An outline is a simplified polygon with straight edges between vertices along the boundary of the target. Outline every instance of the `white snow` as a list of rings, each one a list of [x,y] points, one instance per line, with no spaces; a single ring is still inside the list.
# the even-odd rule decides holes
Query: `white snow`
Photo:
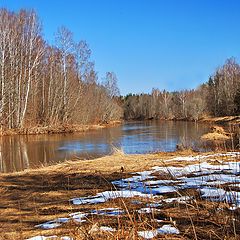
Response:
[[[178,229],[171,225],[163,225],[162,227],[155,230],[138,231],[138,235],[143,238],[146,239],[151,239],[155,237],[159,234],[163,235],[164,234],[178,234],[181,232]]]
[[[158,235],[158,231],[156,230],[149,230],[147,231],[138,231],[138,236],[139,236],[145,239],[152,239],[152,238],[157,236]]]
[[[125,190],[121,190],[123,191],[107,191],[100,193],[99,193],[95,196],[88,197],[76,198],[72,199],[73,204],[79,204],[77,205],[84,204],[93,204],[102,203],[107,201],[111,199],[121,198],[125,198],[140,197],[153,197],[151,196],[153,195],[149,194],[142,193],[138,191]]]
[[[96,196],[84,197],[71,199],[71,201],[74,202],[72,203],[77,205],[86,204],[93,204],[104,203],[106,201],[103,197],[103,196],[98,195]]]
[[[86,219],[83,218],[86,218],[88,214],[87,213],[77,212],[76,212],[74,213],[69,214],[70,217],[77,222],[81,223],[82,222],[86,222]]]
[[[156,212],[161,210],[155,208],[145,207],[147,208],[142,208],[136,211],[141,214],[151,213]]]
[[[180,196],[182,197],[170,198],[164,199],[161,201],[167,202],[165,203],[170,203],[175,202],[184,203],[192,199],[192,197],[188,196]]]
[[[202,196],[203,197],[212,199],[213,198],[218,198],[219,200],[223,200],[226,194],[226,191],[220,188],[216,188],[206,187],[201,189],[200,189]]]
[[[49,221],[35,226],[35,227],[45,229],[51,229],[56,228],[60,226],[61,226],[61,221],[60,223],[57,219],[53,221]]]
[[[200,160],[199,161],[203,159],[210,159],[218,157],[228,157],[235,158],[240,156],[240,152],[230,152],[226,153],[220,153],[204,155],[190,156],[184,157],[186,156],[175,157],[171,159],[167,160],[168,161],[196,161]]]
[[[167,193],[175,192],[177,191],[177,187],[172,186],[168,186],[162,185],[164,186],[160,186],[158,187],[152,188],[151,193],[154,195],[162,194]]]
[[[73,240],[73,238],[67,236],[59,237],[54,235],[52,236],[39,236],[41,235],[33,237],[26,239],[27,240],[52,240],[56,239],[67,240]]]
[[[150,181],[145,181],[145,184],[150,185],[157,185],[162,184],[160,185],[165,184],[174,183],[174,181],[172,180],[152,180]]]
[[[101,215],[112,216],[117,216],[125,213],[124,212],[122,209],[116,208],[103,208],[105,209],[93,210],[90,212],[93,214]]]
[[[100,231],[113,232],[117,230],[111,227],[103,226],[102,226],[98,229],[100,229]]]
[[[158,228],[158,232],[161,234],[179,234],[180,232],[177,228],[171,225],[164,225],[160,228]]]

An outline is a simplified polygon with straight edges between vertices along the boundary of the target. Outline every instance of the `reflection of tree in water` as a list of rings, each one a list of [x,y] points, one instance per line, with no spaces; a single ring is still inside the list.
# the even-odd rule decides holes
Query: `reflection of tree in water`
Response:
[[[35,167],[41,165],[45,165],[49,163],[50,156],[54,157],[55,148],[50,145],[46,142],[43,141],[39,142],[34,141],[34,136],[6,136],[0,138],[0,172],[11,172],[18,171],[26,169],[30,167]]]
[[[16,137],[1,137],[0,140],[0,147],[1,151],[0,153],[0,157],[1,165],[0,163],[1,171],[2,172],[9,172],[22,170],[28,168],[29,168],[30,164],[29,163],[29,159],[27,150],[27,146],[23,139]]]
[[[135,122],[116,127],[76,134],[69,134],[63,135],[59,134],[53,135],[38,135],[0,137],[0,172],[8,172],[19,171],[28,168],[33,168],[48,165],[77,157],[81,159],[90,159],[111,153],[112,146],[122,148],[127,153],[142,153],[152,151],[174,151],[178,143],[184,139],[191,143],[198,140],[202,134],[208,132],[210,126],[191,122],[157,121],[147,121],[145,122]]]

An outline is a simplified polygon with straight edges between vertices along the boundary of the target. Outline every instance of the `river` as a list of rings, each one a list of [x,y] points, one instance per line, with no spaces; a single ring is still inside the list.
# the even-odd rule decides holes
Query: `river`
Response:
[[[94,130],[83,133],[46,135],[32,135],[6,136],[0,138],[0,172],[11,172],[20,171],[29,168],[35,168],[57,163],[69,159],[91,159],[95,157],[111,154],[113,146],[121,149],[126,153],[130,154],[163,151],[175,151],[177,145],[182,143],[185,145],[201,151],[205,150],[200,145],[200,136],[209,131],[210,126],[207,124],[190,122],[176,121],[147,121],[143,122],[131,122],[118,126],[98,130]]]

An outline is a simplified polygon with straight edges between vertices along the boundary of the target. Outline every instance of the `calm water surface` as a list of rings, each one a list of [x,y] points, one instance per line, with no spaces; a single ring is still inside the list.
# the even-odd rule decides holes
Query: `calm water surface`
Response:
[[[98,156],[106,155],[112,153],[112,146],[120,147],[124,152],[129,154],[153,152],[158,151],[172,151],[176,150],[176,145],[183,142],[184,144],[200,150],[204,150],[199,147],[201,135],[209,131],[209,125],[190,122],[154,121],[146,122],[133,122],[111,128],[91,131],[84,133],[59,135],[61,134],[52,135],[26,136],[18,136],[4,137],[0,138],[0,172],[9,172],[20,171],[29,168],[34,168],[39,166],[52,164],[76,157],[82,159],[89,159]]]

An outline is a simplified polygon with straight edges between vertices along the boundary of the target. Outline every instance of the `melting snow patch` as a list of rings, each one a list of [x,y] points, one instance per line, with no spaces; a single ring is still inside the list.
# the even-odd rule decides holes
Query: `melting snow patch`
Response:
[[[27,240],[52,240],[56,239],[65,240],[73,240],[73,238],[66,236],[60,237],[53,235],[55,236],[37,236],[26,239]]]
[[[146,239],[150,239],[155,237],[159,234],[163,235],[166,234],[178,234],[180,233],[179,230],[171,225],[163,225],[162,227],[155,230],[142,231],[138,231],[138,235],[143,238]]]
[[[167,160],[168,161],[190,161],[199,160],[199,156],[193,157],[194,156],[189,156],[187,157],[177,157]]]
[[[101,231],[112,232],[116,231],[116,229],[110,227],[104,226],[102,226],[99,228]]]
[[[80,212],[77,212],[69,214],[70,217],[77,222],[81,223],[82,222],[86,222],[86,219],[84,219],[88,214]]]
[[[139,236],[145,239],[151,239],[157,236],[158,235],[158,231],[156,230],[151,230],[147,231],[138,231],[138,236]]]
[[[162,205],[159,203],[150,203],[146,205],[148,206],[147,207],[153,208],[160,207]]]
[[[151,213],[156,212],[161,210],[155,208],[151,208],[147,207],[148,208],[142,208],[136,211],[141,214]]]
[[[201,155],[194,156],[190,156],[184,157],[185,156],[180,157],[176,157],[168,160],[166,161],[195,161],[209,158],[224,157],[230,157],[234,158],[239,156],[240,154],[240,152],[229,152],[227,153],[221,153],[205,155],[201,156]]]
[[[181,203],[185,203],[193,198],[194,197],[186,196],[180,196],[182,197],[171,198],[163,199],[164,202],[168,203],[177,202]]]
[[[59,218],[57,219],[52,221],[48,221],[48,222],[37,225],[34,227],[45,229],[51,229],[56,228],[60,226],[61,226],[62,223],[64,223],[68,222],[69,218]]]
[[[89,197],[75,198],[70,200],[74,203],[73,204],[77,205],[86,204],[93,204],[104,203],[106,201],[102,196],[98,195],[97,196]]]
[[[167,193],[175,192],[177,191],[177,187],[162,185],[164,186],[161,186],[154,188],[151,189],[151,193],[154,195],[162,194]]]
[[[158,232],[161,234],[179,234],[180,232],[179,230],[171,225],[163,225],[162,227],[158,229]]]
[[[44,236],[34,236],[36,237],[32,237],[25,240],[44,240],[48,238]]]
[[[138,196],[139,197],[152,197],[152,195],[151,194],[147,194],[136,191],[124,190],[120,191],[107,191],[100,193],[95,196],[79,198],[72,199],[73,204],[85,204],[102,203],[107,201],[111,199],[122,198],[130,198]]]
[[[101,215],[112,216],[117,216],[125,213],[124,212],[124,211],[118,208],[103,208],[105,209],[93,210],[90,212],[93,214]]]
[[[173,183],[176,181],[170,180],[152,180],[150,181],[146,181],[145,184],[150,185],[159,185],[160,184],[161,185],[166,184]]]
[[[56,228],[60,226],[64,223],[68,222],[71,218],[72,219],[75,221],[81,223],[79,222],[83,222],[87,221],[84,219],[82,219],[88,215],[89,214],[78,212],[74,213],[69,214],[70,218],[59,218],[55,220],[46,222],[35,226],[35,227],[45,229],[51,229]]]
[[[202,193],[202,197],[207,198],[214,200],[214,199],[222,201],[224,200],[226,195],[226,191],[222,189],[217,188],[213,188],[208,187],[200,189],[201,193]]]

